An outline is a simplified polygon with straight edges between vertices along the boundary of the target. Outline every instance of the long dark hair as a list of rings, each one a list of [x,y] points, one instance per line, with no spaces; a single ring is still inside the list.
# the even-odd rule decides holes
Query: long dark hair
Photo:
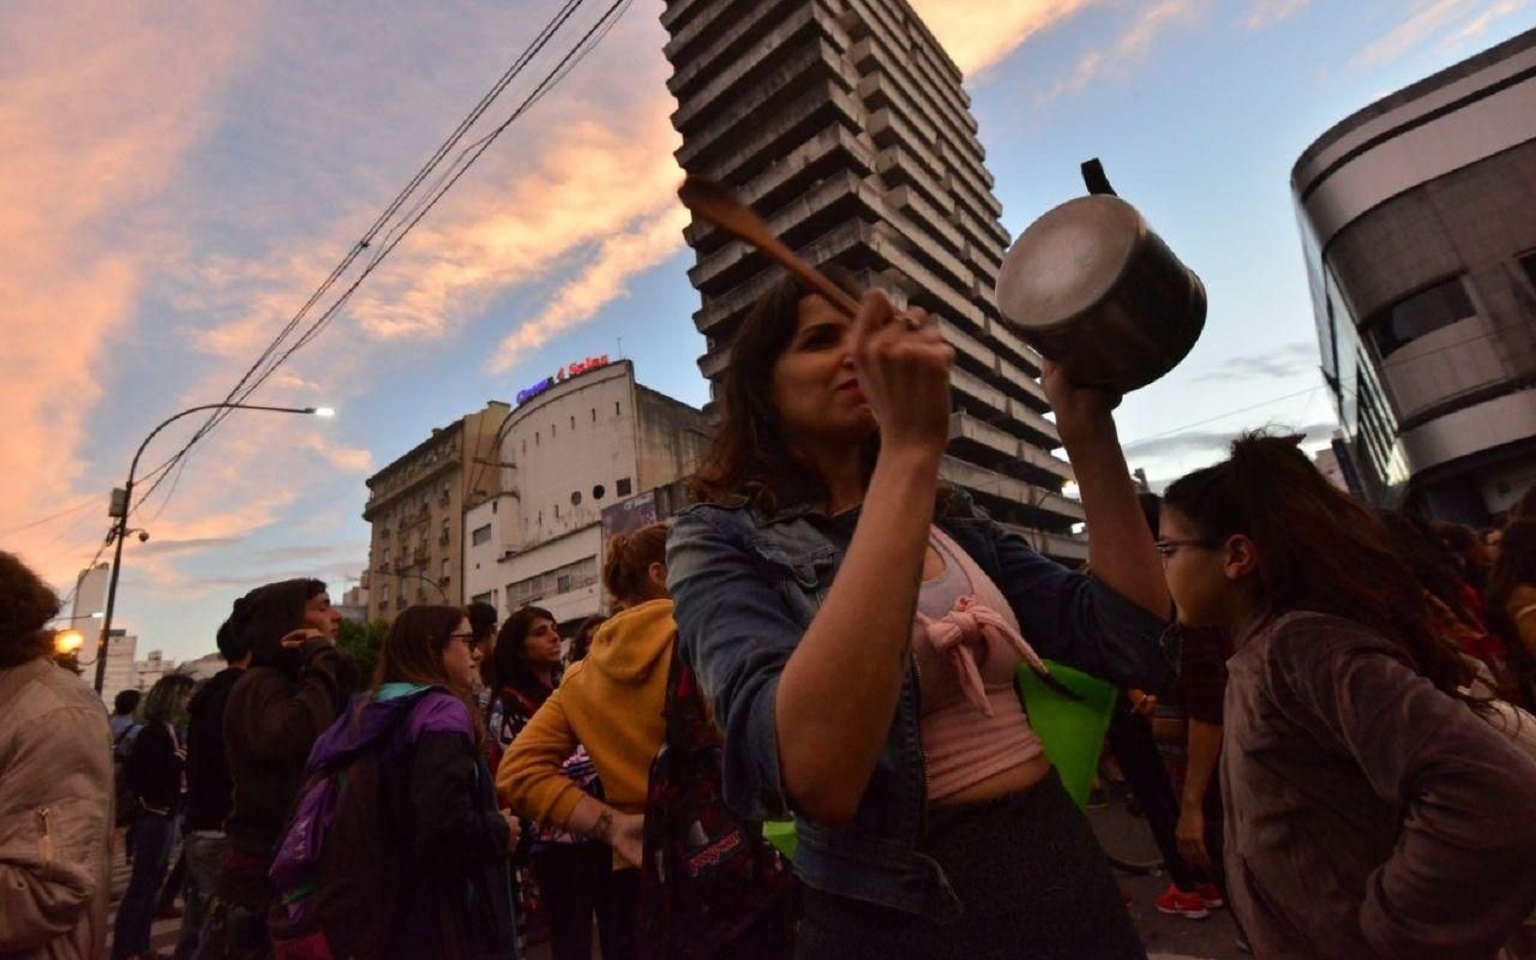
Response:
[[[776,281],[757,301],[736,333],[722,384],[719,427],[699,469],[688,481],[689,492],[699,501],[725,505],[745,504],[763,515],[797,503],[823,503],[829,495],[820,477],[801,463],[787,446],[777,424],[777,414],[772,405],[772,379],[775,363],[791,344],[798,328],[800,300],[813,292],[788,275]],[[824,271],[834,283],[856,297],[863,295],[851,272],[831,266]],[[877,431],[865,442],[865,474],[871,473],[880,444]]]
[[[542,618],[557,623],[552,613],[542,607],[524,606],[511,614],[502,625],[498,634],[494,658],[495,674],[492,694],[497,694],[502,688],[511,687],[527,695],[537,703],[542,703],[551,691],[529,666],[524,656],[526,640],[536,622]]]
[[[1229,460],[1191,473],[1170,485],[1164,493],[1165,506],[1189,518],[1204,538],[1218,542],[1242,533],[1257,545],[1257,582],[1270,616],[1301,610],[1333,615],[1363,624],[1400,649],[1403,661],[1451,696],[1469,677],[1457,655],[1432,629],[1419,585],[1406,564],[1391,550],[1388,532],[1374,512],[1330,484],[1296,445],[1300,438],[1249,434],[1233,442]]]
[[[465,611],[457,607],[442,605],[413,605],[398,615],[383,639],[374,679],[374,688],[393,682],[443,687],[463,702],[471,718],[479,717],[479,710],[470,695],[453,684],[443,664],[443,654],[460,623],[466,619]],[[484,735],[483,724],[476,722],[471,724],[475,731],[475,742],[479,747]]]
[[[1536,516],[1514,519],[1505,527],[1499,560],[1492,569],[1484,595],[1486,613],[1493,632],[1505,639],[1511,660],[1524,678],[1530,678],[1536,671],[1536,659],[1521,641],[1518,626],[1508,615],[1507,606],[1514,591],[1521,586],[1536,588]]]
[[[1479,627],[1483,625],[1479,616],[1467,605],[1461,567],[1456,558],[1427,522],[1411,514],[1399,511],[1383,510],[1378,513],[1388,532],[1392,548],[1407,565],[1419,585],[1446,606],[1456,618],[1466,624]]]

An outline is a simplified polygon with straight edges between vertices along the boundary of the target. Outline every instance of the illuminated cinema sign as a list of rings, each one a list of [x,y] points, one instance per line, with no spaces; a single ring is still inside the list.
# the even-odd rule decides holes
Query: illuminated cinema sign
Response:
[[[559,369],[556,375],[547,378],[519,392],[516,396],[516,403],[520,405],[536,397],[557,384],[585,373],[605,366],[611,363],[607,354],[595,357],[589,356],[585,360],[574,362]]]

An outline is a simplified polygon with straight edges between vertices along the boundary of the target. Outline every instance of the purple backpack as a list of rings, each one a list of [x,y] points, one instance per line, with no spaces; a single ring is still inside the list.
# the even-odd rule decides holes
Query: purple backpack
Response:
[[[367,696],[359,696],[318,742],[310,756],[309,773],[279,844],[269,874],[277,895],[268,919],[275,958],[279,960],[329,960],[336,957],[382,957],[390,955],[390,934],[399,915],[403,853],[397,840],[404,832],[393,822],[395,805],[389,789],[389,764],[411,744],[411,716],[435,694],[452,696],[435,687],[388,702],[391,709],[369,709]]]

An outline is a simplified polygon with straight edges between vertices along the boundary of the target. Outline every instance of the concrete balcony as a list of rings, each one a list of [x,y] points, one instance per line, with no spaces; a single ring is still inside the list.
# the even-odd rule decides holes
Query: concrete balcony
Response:
[[[965,260],[967,245],[964,238],[954,227],[944,213],[929,203],[924,195],[909,183],[885,192],[884,197],[887,206],[918,222],[925,228],[928,235],[944,242],[949,252],[958,258]]]
[[[980,496],[994,498],[1023,509],[1023,513],[1039,513],[1044,526],[1059,523],[1078,523],[1086,521],[1081,503],[1055,492],[947,454],[941,464],[940,475],[945,479]]]
[[[667,82],[668,89],[682,101],[690,99],[689,90],[703,79],[712,76],[721,58],[738,56],[758,36],[775,29],[776,21],[788,14],[790,18],[810,22],[812,13],[797,0],[762,0],[743,10],[737,5],[736,18],[721,17],[733,5],[719,2],[711,3],[708,13],[693,20],[680,30],[673,31],[663,50],[664,55],[674,66],[674,74]]]
[[[1059,489],[1061,484],[1075,477],[1070,464],[1056,457],[1033,442],[1021,438],[996,425],[988,423],[962,411],[951,414],[950,437],[952,449],[969,454],[963,458],[1007,474],[1029,474],[1023,478],[1047,489]]]
[[[738,286],[728,294],[708,298],[705,306],[693,315],[696,329],[707,336],[715,336],[717,331],[728,329],[741,318],[762,293],[782,275],[776,270],[764,270],[761,274]],[[869,224],[855,221],[844,223],[799,251],[802,257],[814,264],[833,262],[862,247],[867,248],[872,241],[873,229]]]
[[[844,81],[838,71],[834,54],[820,40],[813,40],[791,51],[771,51],[759,58],[738,60],[730,70],[714,77],[706,89],[682,102],[671,116],[672,125],[688,139],[709,139],[718,136],[722,127],[728,128],[748,118],[771,116],[776,106],[789,102],[799,92],[823,84],[842,86]]]
[[[980,164],[984,150],[974,136],[957,123],[953,114],[943,111],[932,100],[916,92],[911,81],[898,70],[883,69],[863,75],[858,83],[857,92],[871,111],[888,105],[905,114],[921,117],[924,123],[935,132],[935,141],[955,142],[959,151],[955,162]],[[971,155],[967,157],[964,151],[968,144],[971,148]]]
[[[912,72],[908,61],[888,55],[878,55],[863,59],[868,68],[862,70],[857,90],[872,110],[889,103],[905,113],[922,115],[945,141],[953,141],[956,151],[956,162],[981,166],[986,151],[973,130],[961,121],[967,114],[957,112],[934,96],[931,87],[919,76]],[[857,59],[866,48],[878,48],[878,38],[870,37],[855,44],[849,56]]]
[[[666,7],[660,16],[660,22],[670,32],[676,32],[689,26],[692,18],[697,15],[714,16],[728,6],[711,0],[667,0]]]
[[[871,174],[875,153],[853,132],[840,124],[827,127],[782,159],[775,162],[737,190],[742,200],[760,211],[777,207],[789,198],[814,187],[815,183],[845,171],[851,171],[862,178]],[[684,239],[702,259],[727,243],[731,238],[704,221],[696,220],[684,229]]]
[[[956,208],[953,194],[941,183],[941,177],[930,168],[931,158],[921,157],[899,143],[880,150],[876,155],[874,171],[891,188],[913,186],[936,209],[941,211],[951,223]]]
[[[851,172],[847,171],[827,179],[765,218],[770,231],[792,248],[799,246],[798,240],[814,237],[825,231],[817,226],[830,218],[848,219],[858,217],[848,208],[857,206],[869,211],[868,219],[876,220],[882,208],[879,194]],[[694,287],[700,290],[714,290],[746,280],[745,271],[761,270],[763,261],[757,251],[740,242],[730,243],[699,259],[687,273]]]
[[[1041,369],[1041,357],[1033,348],[1029,346],[1008,326],[1007,322],[996,316],[989,316],[985,331],[986,340],[998,349],[1001,355],[1006,356],[1033,376],[1038,376]]]
[[[792,16],[739,55],[727,59],[720,68],[710,72],[698,90],[679,98],[681,106],[670,116],[674,127],[681,131],[696,125],[703,115],[759,109],[761,104],[777,97],[818,60],[824,67],[823,74],[846,86],[837,52],[817,33],[815,21],[807,10]]]
[[[772,110],[734,115],[688,137],[676,154],[679,163],[686,171],[707,174],[727,183],[737,183],[750,179],[779,157],[788,154],[816,132],[834,123],[841,123],[856,131],[864,123],[864,112],[852,97],[836,87],[828,80],[822,80],[781,104],[774,104]]]
[[[856,41],[848,50],[854,68],[863,73],[879,70],[892,63],[900,63],[940,100],[944,111],[954,114],[958,123],[973,134],[979,130],[979,125],[970,111],[970,101],[961,84],[942,74],[928,57],[913,54],[909,44],[894,41],[894,29],[879,16],[864,20],[855,12],[852,19],[856,26],[848,32]],[[850,0],[850,6],[859,9],[868,9],[862,0]]]

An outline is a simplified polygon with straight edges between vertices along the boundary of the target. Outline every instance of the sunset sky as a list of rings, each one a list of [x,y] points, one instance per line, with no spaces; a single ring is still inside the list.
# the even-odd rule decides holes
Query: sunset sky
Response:
[[[0,7],[0,238],[0,400],[1,548],[19,553],[66,593],[103,541],[109,490],[122,483],[135,447],[158,421],[187,406],[221,399],[561,4],[553,2],[208,3],[10,0]],[[152,539],[127,545],[116,621],[174,660],[203,655],[235,595],[272,578],[320,576],[338,598],[367,562],[364,479],[444,424],[593,353],[632,358],[641,382],[696,405],[706,397],[680,211],[660,0],[635,0],[601,44],[495,142],[362,284],[348,306],[254,395],[253,403],[336,406],[334,420],[239,412],[221,425],[133,519]],[[1124,401],[1118,417],[1131,462],[1161,481],[1213,460],[1236,431],[1273,422],[1327,438],[1333,415],[1321,378],[1288,176],[1293,161],[1325,129],[1373,100],[1536,24],[1534,0],[912,0],[965,72],[1008,230],[1016,234],[1046,209],[1083,191],[1077,165],[1092,155],[1208,286],[1211,309],[1204,338],[1178,371]],[[501,123],[609,5],[586,3],[467,137],[475,142]],[[193,419],[157,438],[143,464],[153,468],[190,436]]]

